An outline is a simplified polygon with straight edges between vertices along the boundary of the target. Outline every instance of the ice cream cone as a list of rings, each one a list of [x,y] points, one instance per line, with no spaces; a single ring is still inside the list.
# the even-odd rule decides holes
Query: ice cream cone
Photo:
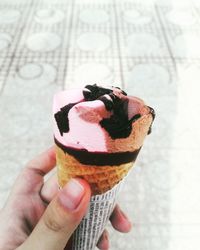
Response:
[[[84,89],[78,90],[64,91],[55,95],[53,108],[54,116],[54,135],[56,147],[58,181],[61,188],[72,178],[81,178],[86,180],[89,184],[92,191],[92,195],[88,212],[79,225],[73,235],[73,239],[72,250],[93,250],[110,217],[115,205],[117,197],[126,176],[134,164],[146,136],[150,131],[154,116],[153,109],[145,105],[143,101],[137,97],[129,96],[123,91],[118,88],[105,88],[94,85],[87,85]]]
[[[85,216],[82,220],[80,224],[77,228],[73,235],[72,240],[73,238],[72,250],[94,250],[97,243],[99,239],[109,220],[111,214],[116,204],[116,202],[118,195],[123,187],[124,181],[122,180],[110,190],[100,195],[95,195],[91,197],[90,203],[87,214]]]

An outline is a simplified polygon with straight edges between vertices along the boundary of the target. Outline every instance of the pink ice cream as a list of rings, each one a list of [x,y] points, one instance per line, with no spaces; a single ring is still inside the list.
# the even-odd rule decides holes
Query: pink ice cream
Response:
[[[63,145],[63,146],[80,149],[85,149],[90,152],[102,152],[133,151],[132,143],[129,143],[132,128],[134,130],[134,122],[151,112],[151,109],[145,105],[143,101],[138,98],[131,96],[127,96],[126,93],[118,88],[105,88],[94,85],[88,85],[83,89],[78,89],[68,90],[57,93],[54,97],[53,108],[54,118],[54,133],[55,139]],[[113,125],[109,128],[109,121],[110,119]],[[122,145],[126,145],[125,149]],[[118,123],[122,124],[120,127]]]

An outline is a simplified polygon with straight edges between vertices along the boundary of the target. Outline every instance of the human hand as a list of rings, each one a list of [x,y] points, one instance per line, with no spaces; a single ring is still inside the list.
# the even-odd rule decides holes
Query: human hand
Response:
[[[62,190],[59,191],[55,176],[44,182],[44,176],[53,169],[56,163],[54,147],[48,150],[33,160],[28,163],[19,176],[16,181],[7,202],[4,207],[0,212],[0,250],[9,250],[13,249],[24,250],[38,249],[59,250],[64,249],[67,242],[85,214],[87,209],[90,198],[90,189],[88,185],[84,180],[76,179],[71,180]],[[112,214],[110,220],[114,228],[121,232],[128,232],[131,228],[131,224],[126,216],[117,205]],[[109,248],[108,231],[104,231],[97,245],[99,249],[105,250]]]

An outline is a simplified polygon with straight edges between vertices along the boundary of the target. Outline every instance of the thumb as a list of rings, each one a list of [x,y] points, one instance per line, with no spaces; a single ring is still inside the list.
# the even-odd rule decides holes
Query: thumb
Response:
[[[64,188],[60,190],[58,194],[52,201],[49,205],[38,223],[29,237],[18,249],[19,250],[27,249],[28,250],[34,249],[53,250],[63,250],[70,237],[78,225],[85,214],[90,200],[91,192],[88,184],[84,180],[78,179],[71,179]]]

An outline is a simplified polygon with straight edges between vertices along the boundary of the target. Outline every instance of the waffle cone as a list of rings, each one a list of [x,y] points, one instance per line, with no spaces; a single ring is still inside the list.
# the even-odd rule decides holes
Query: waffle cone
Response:
[[[80,163],[75,157],[66,152],[56,144],[56,152],[58,172],[58,181],[60,186],[62,187],[72,178],[81,178],[86,180],[90,185],[93,195],[102,194],[111,189],[125,177],[134,164],[134,162],[130,162],[115,166],[106,165],[102,166],[88,165]],[[152,116],[153,115],[149,114],[140,119],[134,123],[134,128],[132,133],[129,138],[129,143],[133,144],[131,145],[132,149],[137,150],[141,147],[146,136],[148,132],[152,122]]]
[[[119,165],[120,166],[100,166],[86,165],[82,164],[78,161],[72,156],[65,152],[60,148],[56,145],[57,164],[58,168],[58,176],[59,184],[62,188],[71,178],[81,178],[86,180],[90,185],[93,195],[101,194],[111,189],[125,177],[129,171],[133,164],[132,162]]]

